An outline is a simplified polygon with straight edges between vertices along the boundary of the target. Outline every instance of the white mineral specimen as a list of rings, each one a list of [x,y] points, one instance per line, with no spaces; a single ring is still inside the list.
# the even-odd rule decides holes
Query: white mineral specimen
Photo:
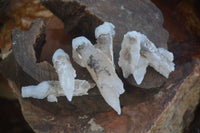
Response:
[[[113,64],[114,64],[113,59],[113,38],[115,34],[115,29],[114,31],[115,26],[111,23],[107,22],[103,22],[105,23],[99,26],[95,29],[95,36],[97,40],[97,45],[96,43],[95,47],[98,48],[109,57]]]
[[[75,82],[76,72],[73,67],[70,61],[68,54],[63,51],[62,49],[58,49],[54,54],[52,60],[54,67],[55,68],[59,78],[60,84],[64,91],[65,95],[70,102],[72,99],[73,94],[74,92],[74,88]]]
[[[96,83],[99,90],[101,94],[107,103],[119,114],[121,114],[120,101],[119,99],[120,95],[124,93],[124,89],[122,81],[120,80],[115,71],[115,67],[113,59],[113,38],[115,34],[114,25],[110,23],[106,22],[105,23],[97,27],[95,31],[95,36],[97,40],[97,44],[93,46],[87,38],[83,37],[78,37],[72,40],[73,54],[73,59],[81,66],[87,68],[91,76]],[[144,35],[135,31],[126,33],[122,42],[119,60],[118,64],[122,69],[124,78],[127,78],[131,74],[132,74],[137,84],[141,84],[145,76],[148,65],[152,67],[161,74],[167,78],[168,78],[170,72],[174,71],[174,66],[173,60],[174,58],[172,53],[162,48],[158,48]],[[73,96],[78,96],[87,95],[89,89],[93,88],[95,84],[82,80],[75,79],[76,73],[70,61],[68,54],[63,51],[62,49],[58,49],[54,54],[52,60],[54,66],[58,75],[59,81],[44,81],[37,85],[22,87],[22,97],[30,97],[39,99],[43,99],[46,97],[49,102],[57,102],[57,97],[62,96],[66,96],[69,101],[71,101]]]
[[[46,97],[49,102],[57,102],[57,97],[61,96],[65,96],[64,90],[62,88],[59,81],[44,81],[37,85],[33,85],[24,87],[22,87],[22,97],[25,98],[30,97],[40,99],[44,99]],[[90,83],[85,80],[77,80],[76,78],[75,83],[75,89],[73,95],[73,96],[77,96],[88,95],[88,90],[94,87],[95,85],[94,83]]]
[[[73,49],[73,55],[74,61],[75,61],[82,66],[87,68],[87,69],[92,77],[96,83],[102,96],[103,96],[105,100],[112,108],[116,110],[118,114],[121,114],[121,111],[119,98],[120,94],[124,93],[123,83],[122,82],[117,75],[115,71],[115,69],[112,62],[108,56],[103,52],[99,49],[94,47],[88,39],[84,37],[78,37],[74,39],[73,39],[72,43]]]
[[[122,42],[121,48],[119,61],[118,63],[120,67],[121,67],[123,72],[123,76],[126,78],[131,74],[132,74],[137,84],[141,84],[146,72],[146,68],[150,65],[152,67],[161,74],[167,78],[168,78],[170,72],[174,71],[173,54],[170,52],[162,48],[156,48],[156,47],[145,35],[135,31],[131,31],[124,35],[124,38]]]

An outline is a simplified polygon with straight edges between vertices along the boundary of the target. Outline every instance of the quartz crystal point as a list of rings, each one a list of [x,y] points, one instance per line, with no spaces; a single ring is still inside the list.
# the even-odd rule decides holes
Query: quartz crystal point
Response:
[[[103,22],[105,23],[99,26],[95,29],[95,36],[97,40],[97,45],[96,43],[95,47],[98,48],[109,57],[113,64],[114,64],[113,59],[113,38],[115,34],[115,29],[114,31],[115,26],[111,23],[107,22]]]
[[[61,86],[59,81],[44,81],[37,85],[33,85],[24,87],[22,87],[22,97],[26,98],[29,97],[40,99],[44,99],[46,97],[49,102],[57,102],[57,97],[61,96],[65,96],[65,93]],[[77,80],[76,78],[75,83],[75,89],[73,95],[74,96],[79,96],[86,95],[88,94],[88,90],[94,87],[95,85],[94,83],[90,83],[85,80]]]
[[[78,37],[74,39],[73,39],[72,43],[73,49],[73,53],[74,61],[75,61],[79,64],[87,69],[92,77],[96,83],[102,96],[103,96],[105,100],[113,109],[117,111],[118,114],[121,114],[121,111],[119,97],[124,91],[123,84],[122,82],[117,75],[115,71],[115,69],[112,62],[108,56],[103,52],[99,49],[94,47],[88,39],[84,37]]]
[[[64,91],[64,93],[68,100],[71,101],[73,96],[74,91],[74,87],[75,83],[76,72],[73,67],[70,61],[70,59],[67,53],[66,53],[61,49],[57,49],[52,58],[52,60],[54,67],[55,68],[58,75],[59,80],[60,84]]]
[[[138,32],[134,31],[124,34],[124,38],[122,42],[119,60],[118,65],[122,68],[123,74],[123,75],[126,79],[130,74],[132,74],[137,84],[141,84],[146,72],[146,70],[148,66],[149,65],[165,77],[168,78],[170,72],[174,71],[173,54],[165,49],[161,48],[156,48],[156,46],[144,35]]]

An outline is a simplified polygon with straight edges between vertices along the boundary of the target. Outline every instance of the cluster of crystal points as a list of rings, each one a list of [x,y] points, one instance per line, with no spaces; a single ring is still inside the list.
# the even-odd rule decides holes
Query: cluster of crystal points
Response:
[[[63,51],[62,49],[57,49],[59,50],[56,50],[53,56],[52,61],[58,75],[59,81],[44,81],[37,85],[22,87],[22,97],[31,97],[39,99],[42,99],[46,97],[49,102],[57,102],[57,97],[62,96],[66,96],[69,101],[71,101],[73,96],[80,96],[89,94],[87,92],[87,91],[95,86],[95,84],[93,83],[89,83],[88,81],[84,80],[75,79],[76,75],[76,72],[73,67],[70,61],[68,54]]]
[[[119,99],[120,95],[124,93],[124,88],[123,83],[116,73],[113,58],[113,38],[115,34],[114,25],[110,23],[106,22],[105,23],[97,27],[95,31],[95,36],[97,40],[97,44],[93,45],[88,39],[82,36],[76,38],[72,40],[73,54],[73,60],[81,66],[86,68],[90,74],[97,86],[101,94],[107,103],[119,114],[121,114],[120,100]],[[137,84],[141,84],[144,78],[146,71],[148,65],[152,67],[161,74],[167,78],[168,78],[170,72],[174,71],[173,54],[170,52],[162,48],[157,48],[152,42],[148,40],[146,36],[136,31],[132,31],[125,34],[122,43],[118,65],[119,64],[123,72],[123,76],[126,78],[131,74],[132,74]],[[69,56],[62,49],[58,49],[54,54],[52,60],[54,67],[55,68],[59,78],[59,81],[44,81],[39,84],[34,86],[30,86],[22,87],[22,97],[31,97],[35,98],[42,99],[46,97],[49,102],[57,102],[57,96],[66,96],[69,101],[71,101],[73,96],[80,96],[88,94],[88,90],[94,87],[96,85],[92,83],[87,82],[89,81],[76,79],[76,72],[71,64]]]
[[[122,42],[121,48],[119,61],[118,63],[120,67],[121,67],[123,72],[123,76],[126,78],[131,74],[132,74],[137,84],[141,84],[143,80],[146,73],[146,68],[147,70],[148,65],[152,67],[161,74],[165,77],[168,78],[170,72],[174,71],[174,63],[172,62],[174,58],[172,53],[163,48],[156,48],[156,47],[145,35],[135,31],[131,31],[124,35],[124,38]]]
[[[99,90],[101,94],[105,100],[113,109],[117,111],[118,114],[121,114],[121,111],[119,97],[124,91],[123,83],[122,82],[118,76],[115,71],[115,68],[113,60],[113,37],[115,32],[114,31],[114,26],[110,23],[106,22],[98,27],[97,27],[95,31],[95,35],[97,40],[97,44],[93,45],[87,38],[83,37],[78,37],[74,39],[73,39],[72,43],[73,51],[73,57],[74,61],[75,61],[83,67],[87,68],[91,76],[96,83]]]

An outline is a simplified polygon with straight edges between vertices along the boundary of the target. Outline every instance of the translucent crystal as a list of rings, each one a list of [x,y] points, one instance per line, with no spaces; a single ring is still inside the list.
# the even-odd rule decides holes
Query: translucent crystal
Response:
[[[161,74],[167,78],[169,77],[170,72],[174,71],[173,54],[165,49],[161,48],[156,48],[156,47],[145,35],[135,31],[131,31],[124,35],[124,38],[122,42],[119,60],[118,65],[122,68],[123,74],[123,75],[126,79],[130,74],[132,74],[137,84],[141,84],[146,72],[146,68],[150,65],[152,67]]]
[[[76,72],[73,67],[70,61],[68,54],[63,51],[62,49],[58,49],[54,54],[52,60],[54,67],[55,68],[58,75],[60,84],[64,91],[65,95],[70,102],[72,99],[73,94],[74,92],[74,88],[75,82]]]
[[[95,29],[95,36],[97,40],[97,44],[94,46],[99,49],[109,57],[113,64],[114,64],[113,59],[113,38],[115,34],[115,29],[114,31],[115,26],[111,23],[107,22],[103,22],[105,23],[99,26]]]
[[[64,90],[62,88],[59,81],[44,81],[37,85],[34,85],[22,87],[22,97],[26,98],[29,97],[40,99],[44,99],[46,97],[49,102],[57,102],[57,97],[61,96],[65,96]],[[73,96],[77,96],[88,95],[88,90],[94,87],[95,85],[94,83],[90,83],[85,80],[77,80],[76,78],[75,83],[75,89],[73,95]]]
[[[103,52],[99,49],[94,47],[88,39],[84,37],[78,37],[74,39],[73,39],[72,43],[73,49],[73,55],[80,55],[81,59],[79,58],[74,58],[74,62],[75,61],[79,64],[87,69],[97,85],[101,94],[104,98],[107,103],[120,114],[121,112],[119,97],[124,91],[123,84],[122,82],[117,75],[115,71],[115,69],[112,62],[108,56]]]

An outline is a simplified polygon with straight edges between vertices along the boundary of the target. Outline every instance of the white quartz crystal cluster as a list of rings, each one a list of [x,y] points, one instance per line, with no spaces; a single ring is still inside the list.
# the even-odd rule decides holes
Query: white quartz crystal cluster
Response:
[[[22,97],[30,97],[39,99],[43,99],[46,97],[49,102],[57,102],[57,97],[62,96],[66,96],[69,101],[71,101],[73,96],[78,96],[87,95],[88,90],[94,87],[96,85],[93,83],[89,83],[88,81],[84,80],[75,79],[76,75],[76,72],[73,67],[70,61],[70,59],[67,53],[66,53],[61,49],[57,49],[59,50],[56,50],[53,56],[52,61],[58,75],[59,81],[44,81],[39,84],[34,86],[35,85],[30,86],[22,87]]]
[[[95,31],[95,36],[97,40],[96,44],[94,45],[86,38],[83,36],[72,39],[72,53],[73,60],[81,66],[87,69],[97,86],[101,94],[107,103],[119,114],[121,114],[120,101],[119,99],[120,95],[124,93],[124,88],[123,83],[116,73],[115,68],[113,57],[113,38],[115,34],[114,25],[110,23],[106,22],[105,23],[97,27]],[[119,60],[118,64],[122,68],[123,74],[125,78],[132,74],[137,84],[141,84],[143,80],[148,66],[152,67],[161,74],[167,78],[168,78],[170,72],[174,71],[173,54],[170,52],[162,48],[157,48],[152,42],[148,40],[146,36],[136,31],[126,33],[122,42]],[[57,102],[57,97],[62,96],[66,96],[69,101],[71,101],[73,96],[87,95],[88,90],[94,87],[96,85],[93,83],[89,83],[88,81],[84,80],[75,79],[76,73],[70,61],[69,55],[62,50],[63,49],[58,49],[54,54],[52,60],[55,69],[58,75],[59,81],[44,81],[39,84],[35,86],[30,86],[22,87],[22,97],[31,97],[41,99],[47,97],[47,100],[51,102]]]
[[[124,35],[124,38],[122,42],[121,48],[119,61],[118,63],[120,67],[121,67],[123,72],[123,75],[126,79],[130,74],[132,74],[137,84],[141,84],[144,78],[146,71],[147,67],[150,66],[152,67],[161,74],[165,77],[168,78],[170,72],[174,71],[174,66],[173,60],[174,58],[172,53],[163,48],[156,48],[156,47],[145,35],[135,31],[131,31]]]
[[[95,35],[97,40],[97,44],[93,45],[88,39],[82,36],[83,37],[78,37],[72,40],[73,54],[73,58],[77,63],[83,67],[87,68],[91,76],[96,83],[99,90],[101,94],[107,103],[119,114],[121,114],[121,111],[119,97],[124,91],[123,83],[118,76],[115,71],[115,68],[113,60],[113,37],[115,33],[114,30],[114,25],[110,23],[106,22],[98,27],[97,27],[95,31]]]

